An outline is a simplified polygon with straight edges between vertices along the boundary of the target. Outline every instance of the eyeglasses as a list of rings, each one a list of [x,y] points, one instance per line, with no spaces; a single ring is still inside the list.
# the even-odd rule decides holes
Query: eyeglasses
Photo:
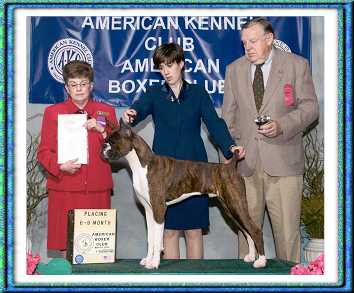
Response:
[[[86,88],[90,83],[90,81],[86,80],[84,81],[83,81],[79,83],[72,82],[68,83],[68,86],[73,89],[73,88],[77,89],[78,87],[82,88]]]

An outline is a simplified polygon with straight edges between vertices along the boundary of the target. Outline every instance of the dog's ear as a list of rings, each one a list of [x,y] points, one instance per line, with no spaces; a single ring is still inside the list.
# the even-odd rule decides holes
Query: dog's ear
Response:
[[[125,123],[123,119],[121,117],[119,122],[120,128],[120,132],[126,136],[130,137],[132,135],[132,131],[129,125]]]
[[[120,126],[124,128],[125,126],[125,128],[129,128],[130,129],[131,128],[129,123],[127,123],[123,120],[122,116],[119,121]]]
[[[121,117],[119,121],[119,127],[120,129],[126,127],[127,126],[122,117]]]

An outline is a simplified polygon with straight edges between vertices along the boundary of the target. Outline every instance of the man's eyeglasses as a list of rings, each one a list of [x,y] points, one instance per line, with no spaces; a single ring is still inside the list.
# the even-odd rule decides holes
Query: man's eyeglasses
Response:
[[[79,83],[76,83],[72,82],[68,83],[68,86],[71,88],[75,88],[77,89],[78,87],[82,88],[86,88],[90,83],[90,81],[83,81]]]

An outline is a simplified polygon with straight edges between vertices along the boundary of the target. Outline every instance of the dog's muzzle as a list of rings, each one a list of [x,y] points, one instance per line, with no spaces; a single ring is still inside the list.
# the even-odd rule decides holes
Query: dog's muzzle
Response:
[[[110,159],[110,154],[112,149],[110,144],[108,143],[104,143],[102,147],[101,153],[102,157],[106,160]]]

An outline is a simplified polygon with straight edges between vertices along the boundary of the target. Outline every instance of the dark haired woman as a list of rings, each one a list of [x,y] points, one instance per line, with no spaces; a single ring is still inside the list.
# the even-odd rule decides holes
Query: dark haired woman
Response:
[[[149,87],[145,94],[123,113],[123,119],[134,126],[151,114],[155,127],[153,146],[153,150],[155,154],[172,157],[180,160],[207,161],[207,155],[201,135],[201,122],[204,122],[213,139],[218,145],[226,158],[231,158],[234,151],[238,150],[241,158],[245,155],[243,147],[237,147],[231,136],[223,119],[218,117],[211,100],[205,89],[200,86],[190,84],[183,79],[184,68],[185,64],[183,50],[178,44],[171,43],[162,45],[155,50],[153,58],[154,65],[160,72],[165,81],[164,85]],[[204,195],[191,197],[181,202],[168,207],[165,215],[164,248],[164,259],[180,259],[179,238],[183,231],[186,239],[187,259],[203,259],[203,247],[202,230],[208,228],[209,222],[208,197]]]

